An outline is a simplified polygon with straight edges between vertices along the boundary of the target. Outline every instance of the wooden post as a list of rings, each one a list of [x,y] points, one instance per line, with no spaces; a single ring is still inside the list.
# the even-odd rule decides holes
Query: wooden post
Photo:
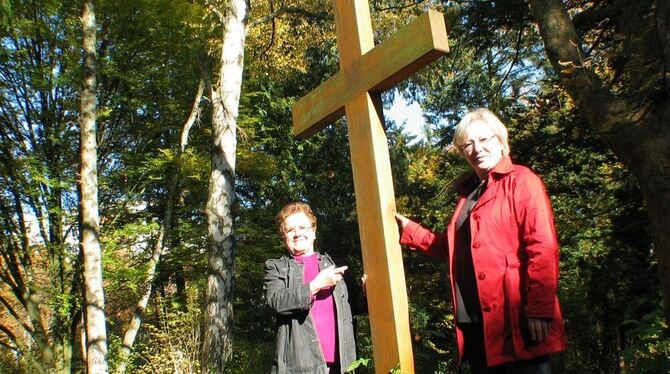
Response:
[[[390,162],[385,131],[380,94],[431,62],[448,52],[447,34],[443,14],[430,10],[375,48],[367,0],[334,0],[338,50],[340,54],[340,71],[296,103],[292,110],[295,135],[302,137],[309,136],[346,114],[364,267],[368,279],[367,283],[368,301],[376,373],[387,373],[397,366],[406,374],[414,372],[405,280],[397,227],[394,216],[396,210]]]

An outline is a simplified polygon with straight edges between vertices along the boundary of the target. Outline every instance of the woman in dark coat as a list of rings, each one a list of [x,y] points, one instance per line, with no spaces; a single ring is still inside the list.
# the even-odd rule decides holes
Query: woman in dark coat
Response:
[[[316,236],[317,220],[309,206],[301,202],[287,204],[277,215],[278,225],[289,255],[269,260],[265,264],[265,281],[264,285],[266,301],[275,314],[277,331],[277,347],[272,373],[318,374],[329,373],[344,373],[351,363],[356,360],[356,348],[354,338],[353,314],[364,312],[366,302],[363,290],[356,284],[347,285],[343,279],[347,266],[338,267],[329,255],[317,253],[314,249],[314,243]]]

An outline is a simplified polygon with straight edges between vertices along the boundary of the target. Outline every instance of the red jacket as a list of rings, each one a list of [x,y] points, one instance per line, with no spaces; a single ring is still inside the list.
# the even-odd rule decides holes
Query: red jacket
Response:
[[[482,314],[487,365],[493,366],[513,361],[522,360],[565,350],[566,342],[561,313],[556,293],[559,270],[559,250],[554,225],[553,214],[547,194],[540,178],[526,167],[512,164],[510,157],[504,157],[488,175],[487,188],[470,213],[471,249]],[[445,232],[440,234],[432,232],[413,222],[409,223],[403,231],[400,242],[434,257],[450,260],[452,296],[454,294],[454,248],[455,222],[465,202],[467,195],[461,195],[453,216]],[[543,318],[551,320],[549,335],[542,343],[533,346],[529,344],[525,318]],[[463,334],[457,327],[457,340],[460,360],[463,354]]]

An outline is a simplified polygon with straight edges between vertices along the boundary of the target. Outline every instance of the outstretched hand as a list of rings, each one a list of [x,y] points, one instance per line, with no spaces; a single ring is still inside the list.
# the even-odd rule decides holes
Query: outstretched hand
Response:
[[[337,268],[333,265],[320,271],[319,273],[309,284],[310,291],[312,295],[316,294],[319,290],[329,288],[334,286],[341,280],[344,273],[348,267],[344,266]]]
[[[396,221],[399,227],[400,233],[403,231],[410,221],[408,218],[400,214],[396,213],[395,216]]]

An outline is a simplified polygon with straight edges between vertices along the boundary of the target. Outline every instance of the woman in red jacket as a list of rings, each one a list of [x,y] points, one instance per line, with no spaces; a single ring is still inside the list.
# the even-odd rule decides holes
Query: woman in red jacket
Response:
[[[437,258],[449,260],[459,355],[459,359],[469,361],[472,373],[551,373],[547,355],[566,349],[566,341],[557,294],[557,286],[559,269],[558,256],[559,252],[551,206],[544,186],[539,177],[526,167],[514,164],[510,161],[507,130],[495,114],[485,109],[479,109],[466,115],[457,126],[453,142],[474,171],[459,184],[460,199],[445,232],[436,234],[401,215],[396,216],[401,232],[400,243]]]

